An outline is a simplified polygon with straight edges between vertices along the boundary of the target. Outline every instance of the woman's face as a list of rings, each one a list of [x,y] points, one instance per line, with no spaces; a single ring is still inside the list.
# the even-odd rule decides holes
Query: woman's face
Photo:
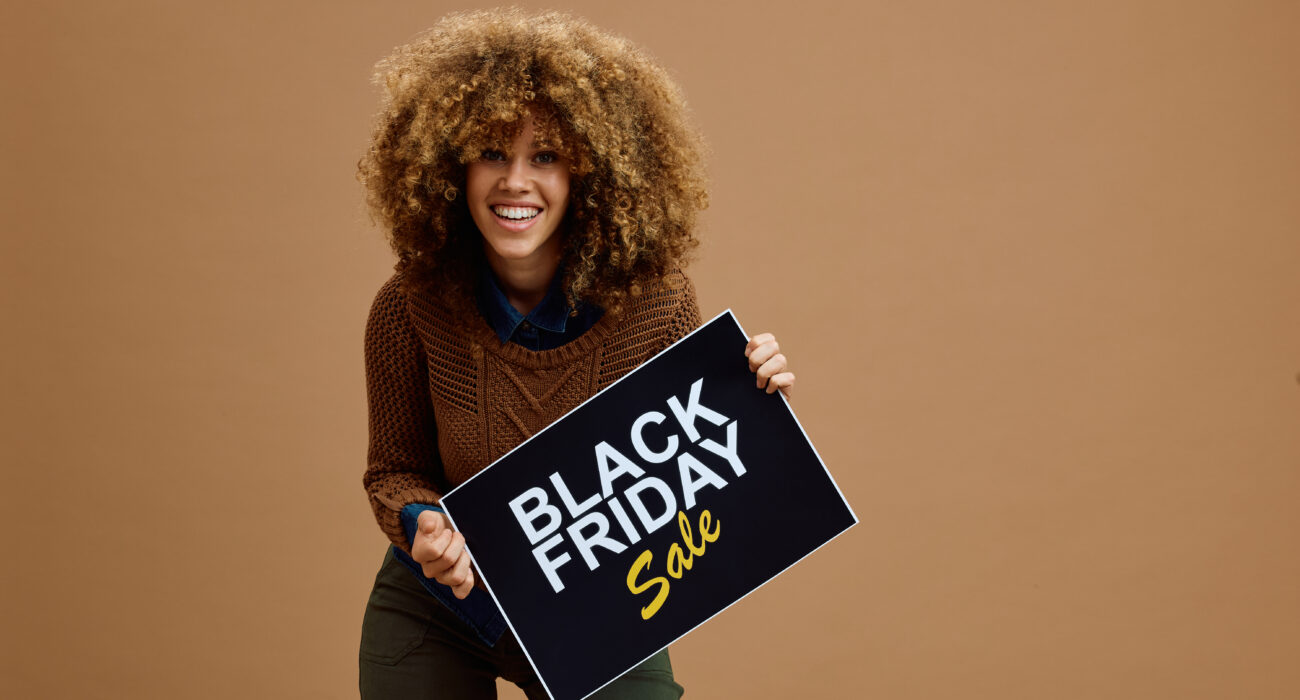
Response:
[[[558,263],[562,246],[562,239],[557,233],[567,205],[570,182],[569,161],[554,151],[535,146],[533,119],[529,117],[511,143],[508,153],[489,149],[477,160],[467,165],[467,200],[471,215],[484,240],[485,253],[494,270],[512,269],[522,265],[553,265]]]

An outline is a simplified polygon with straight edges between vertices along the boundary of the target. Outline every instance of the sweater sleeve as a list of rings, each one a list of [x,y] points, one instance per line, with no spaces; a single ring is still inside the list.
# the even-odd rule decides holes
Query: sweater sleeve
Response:
[[[374,514],[382,531],[402,550],[409,552],[409,545],[399,515],[405,506],[415,503],[438,504],[441,496],[442,465],[437,451],[436,428],[423,347],[412,326],[407,310],[407,298],[396,275],[380,289],[370,311],[365,334],[365,358],[369,416],[368,463],[362,479]]]

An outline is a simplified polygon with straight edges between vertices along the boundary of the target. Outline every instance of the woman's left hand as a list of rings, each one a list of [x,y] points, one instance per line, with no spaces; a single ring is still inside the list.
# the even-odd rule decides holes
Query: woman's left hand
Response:
[[[748,359],[750,371],[755,372],[758,388],[765,389],[768,394],[774,393],[778,388],[786,398],[790,397],[795,375],[789,371],[786,357],[781,352],[774,334],[762,333],[752,337],[746,346],[745,354]]]

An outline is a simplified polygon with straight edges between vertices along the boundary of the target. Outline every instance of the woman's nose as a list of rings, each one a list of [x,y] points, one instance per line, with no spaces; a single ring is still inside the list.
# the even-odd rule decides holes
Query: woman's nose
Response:
[[[512,191],[523,191],[528,189],[529,181],[528,164],[523,158],[517,157],[513,157],[509,162],[508,168],[504,175],[502,182],[503,188]]]

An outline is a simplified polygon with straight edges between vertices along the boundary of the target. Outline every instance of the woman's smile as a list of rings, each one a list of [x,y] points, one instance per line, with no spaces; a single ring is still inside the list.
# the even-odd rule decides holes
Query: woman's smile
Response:
[[[518,207],[512,206],[495,205],[491,208],[497,216],[501,218],[513,221],[526,220],[530,220],[536,217],[540,212],[540,208],[529,206]]]
[[[538,218],[542,211],[540,207],[528,205],[521,206],[515,205],[491,205],[490,209],[497,220],[498,225],[515,232],[522,232],[529,228]]]

